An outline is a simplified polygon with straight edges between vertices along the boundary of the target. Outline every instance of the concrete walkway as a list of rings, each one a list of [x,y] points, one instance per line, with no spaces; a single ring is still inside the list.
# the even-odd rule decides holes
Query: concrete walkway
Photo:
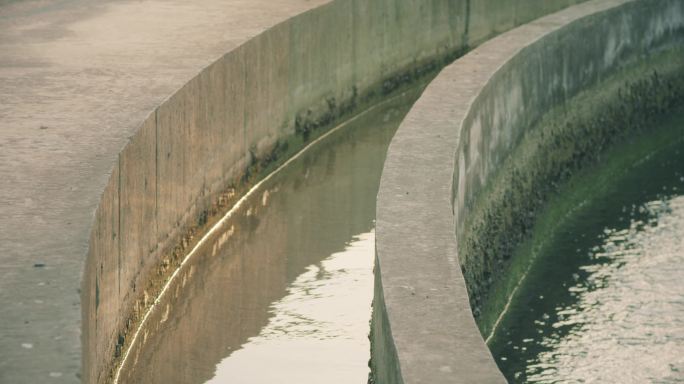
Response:
[[[208,0],[197,2],[175,0],[115,1],[94,2],[82,0],[22,1],[0,0],[0,246],[0,383],[75,383],[80,381],[81,315],[79,288],[93,215],[118,154],[144,118],[167,97],[215,59],[278,22],[327,2],[323,0]]]

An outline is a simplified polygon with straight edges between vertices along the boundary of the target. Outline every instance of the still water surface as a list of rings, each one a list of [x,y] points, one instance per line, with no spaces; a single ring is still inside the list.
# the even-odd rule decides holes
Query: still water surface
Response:
[[[563,223],[559,234],[542,251],[514,300],[490,348],[507,379],[514,383],[684,383],[684,143],[681,137],[667,148],[640,160],[603,195],[594,197]],[[684,133],[684,118],[677,118],[678,130]]]
[[[370,348],[368,337],[373,288],[374,233],[375,201],[381,172],[388,144],[403,117],[419,94],[416,90],[387,103],[362,116],[313,147],[267,182],[222,228],[222,232],[192,259],[182,280],[172,291],[176,293],[161,305],[144,337],[144,346],[135,356],[134,368],[126,376],[130,382],[153,383],[229,383],[233,384],[282,383],[366,383]]]

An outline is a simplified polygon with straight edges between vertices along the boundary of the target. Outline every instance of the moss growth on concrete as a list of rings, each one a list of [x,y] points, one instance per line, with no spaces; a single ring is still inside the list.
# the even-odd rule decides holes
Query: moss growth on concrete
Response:
[[[459,253],[465,261],[462,266],[470,295],[471,305],[481,332],[486,339],[490,335],[511,294],[533,260],[532,245],[520,246],[528,241],[539,216],[551,198],[557,194],[573,175],[596,164],[609,148],[636,138],[642,139],[651,134],[649,130],[659,118],[681,105],[684,100],[684,51],[675,50],[656,55],[619,71],[593,88],[583,92],[547,113],[535,126],[528,130],[503,166],[489,182],[469,213],[463,230],[459,235]],[[544,230],[552,230],[554,222],[561,220],[571,207],[557,206]]]
[[[454,49],[438,56],[421,62],[415,63],[409,67],[391,74],[376,82],[364,90],[359,90],[356,86],[352,86],[347,92],[348,98],[344,100],[338,100],[332,96],[325,98],[325,104],[320,108],[311,107],[296,113],[293,124],[295,135],[302,139],[300,145],[314,139],[319,135],[323,133],[333,126],[349,118],[372,105],[376,104],[382,100],[394,96],[411,88],[418,84],[427,84],[444,67],[463,54],[466,49]]]
[[[515,284],[527,284],[525,277],[527,271],[535,266],[540,255],[549,255],[548,249],[559,238],[566,235],[569,223],[584,212],[596,210],[596,198],[600,201],[616,189],[615,185],[647,159],[658,156],[684,145],[684,106],[680,106],[673,111],[653,122],[654,129],[647,135],[637,136],[615,145],[603,153],[598,164],[581,170],[572,176],[549,200],[537,217],[530,236],[515,251],[513,260],[521,260],[517,269],[523,273],[518,273],[519,279]],[[507,318],[504,314],[499,325],[490,335],[490,347],[495,344],[507,342],[500,332],[506,323]],[[516,299],[509,295],[511,301]]]

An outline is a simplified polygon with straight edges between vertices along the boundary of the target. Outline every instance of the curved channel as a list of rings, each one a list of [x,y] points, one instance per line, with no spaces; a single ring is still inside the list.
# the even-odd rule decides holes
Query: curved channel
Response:
[[[267,181],[223,224],[220,232],[207,241],[184,268],[186,272],[169,291],[174,293],[158,304],[143,334],[142,347],[133,352],[133,365],[122,377],[128,382],[163,383],[263,383],[281,382],[316,383],[324,376],[329,384],[367,381],[370,350],[368,337],[373,285],[375,199],[387,146],[396,129],[422,88],[416,88],[376,108],[336,131],[308,150]]]
[[[579,382],[662,383],[684,383],[684,288],[680,281],[684,275],[684,133],[684,114],[679,113],[662,122],[653,137],[641,137],[608,153],[599,166],[574,178],[543,214],[529,243],[520,248],[520,252],[532,252],[536,261],[515,296],[490,346],[502,371],[511,383],[575,383]],[[568,207],[573,207],[563,221],[554,228],[551,218]]]

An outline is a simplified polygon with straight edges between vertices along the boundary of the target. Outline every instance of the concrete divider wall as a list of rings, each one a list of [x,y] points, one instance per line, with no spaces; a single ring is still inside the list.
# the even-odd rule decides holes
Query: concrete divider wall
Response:
[[[471,0],[468,5],[469,9],[469,17],[468,40],[470,45],[476,45],[496,35],[509,30],[514,27],[526,23],[539,17],[545,15],[555,12],[562,8],[583,2],[582,0],[549,1],[541,0],[504,1],[498,0]]]
[[[505,274],[516,247],[531,229],[535,214],[555,187],[575,171],[589,163],[611,142],[630,132],[638,133],[642,118],[623,119],[629,115],[649,116],[649,101],[628,99],[627,94],[638,92],[640,97],[662,101],[663,110],[679,96],[667,90],[680,88],[682,57],[674,54],[664,56],[659,52],[681,47],[684,10],[680,1],[659,1],[650,3],[632,2],[617,10],[586,17],[565,27],[561,31],[544,35],[537,43],[525,47],[492,76],[473,103],[463,123],[453,182],[455,225],[459,255],[470,295],[470,301],[481,331],[489,336],[508,296],[506,292],[492,293],[490,287]],[[580,113],[581,104],[567,102],[580,93],[600,86],[596,84],[601,84],[601,94],[586,94],[584,103],[604,107],[604,111],[586,108]],[[646,83],[636,90],[630,89],[637,80]],[[614,108],[622,108],[622,116],[614,116]],[[502,172],[515,173],[506,182]],[[548,113],[560,106],[558,116]],[[650,79],[655,70],[661,79]],[[575,132],[564,126],[571,123]],[[499,290],[507,292],[511,286]]]
[[[525,230],[517,227],[530,222],[524,201],[544,202],[544,194],[534,192],[539,183],[552,182],[570,166],[580,166],[606,147],[607,135],[617,136],[681,101],[684,85],[681,79],[684,72],[684,4],[679,0],[597,0],[577,5],[525,25],[493,39],[444,69],[424,92],[398,130],[390,146],[380,186],[376,227],[376,286],[373,321],[373,368],[377,383],[474,383],[505,382],[488,350],[480,331],[491,333],[492,324],[476,324],[472,310],[478,316],[492,282],[506,274],[508,248],[482,238],[495,233],[512,231],[511,247],[524,236]],[[586,89],[600,89],[595,96],[584,96],[583,103],[616,108],[609,111],[591,110],[593,126],[572,121],[576,113],[563,107]],[[563,118],[552,124],[539,124],[551,110]],[[525,167],[513,168],[513,174],[503,175],[513,161],[525,163]],[[620,118],[618,112],[636,121],[609,120]],[[496,205],[491,205],[490,195],[497,195]],[[637,98],[626,101],[624,91]],[[498,177],[509,186],[494,183]],[[611,129],[598,129],[603,124]],[[638,79],[638,86],[629,88]]]
[[[514,5],[501,8],[498,1],[471,2],[467,0],[386,1],[336,0],[283,22],[228,53],[205,69],[152,112],[120,154],[95,215],[82,285],[83,343],[83,379],[87,382],[104,382],[110,379],[116,362],[127,346],[127,335],[153,300],[160,286],[180,260],[197,229],[248,181],[254,179],[253,173],[261,171],[335,123],[375,100],[433,72],[468,47],[500,31],[576,1],[552,0],[517,1]]]

